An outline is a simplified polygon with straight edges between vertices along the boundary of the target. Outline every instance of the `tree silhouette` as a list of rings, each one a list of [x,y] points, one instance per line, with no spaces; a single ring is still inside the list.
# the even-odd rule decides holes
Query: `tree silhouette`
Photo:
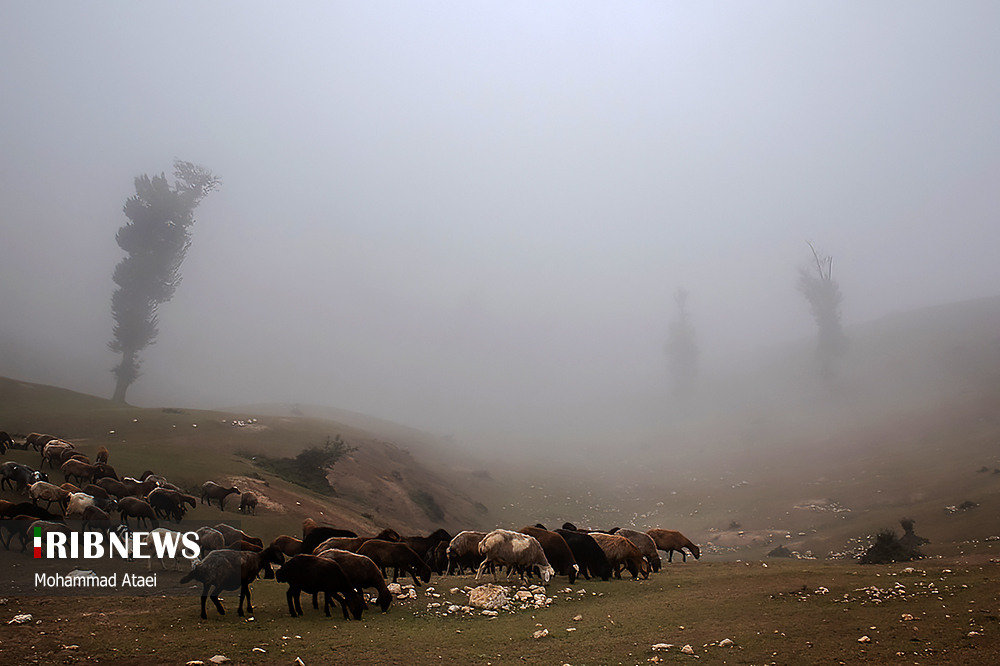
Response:
[[[674,298],[677,308],[677,318],[671,322],[668,332],[668,338],[665,348],[668,358],[668,365],[676,394],[681,398],[689,396],[694,389],[698,371],[698,362],[700,351],[698,347],[695,331],[686,305],[689,294],[687,290],[682,287],[677,290]]]
[[[848,348],[848,340],[842,329],[840,306],[842,298],[838,283],[832,277],[832,256],[819,254],[811,243],[807,243],[812,251],[814,263],[808,267],[800,267],[797,288],[806,298],[818,327],[818,336],[816,354],[820,364],[821,375],[828,381],[833,378],[833,361],[843,355]]]
[[[114,401],[124,403],[127,389],[140,375],[141,361],[137,354],[154,341],[158,334],[157,306],[170,300],[181,280],[180,267],[190,246],[190,227],[194,222],[193,212],[205,196],[218,187],[220,180],[209,171],[191,163],[175,160],[174,165],[175,184],[171,185],[162,173],[151,178],[144,174],[135,178],[135,194],[126,201],[123,211],[129,221],[117,231],[116,242],[127,254],[114,269],[113,280],[118,286],[112,296],[112,312],[115,323],[112,340],[108,346],[113,352],[122,354],[122,361],[111,370],[116,378]]]

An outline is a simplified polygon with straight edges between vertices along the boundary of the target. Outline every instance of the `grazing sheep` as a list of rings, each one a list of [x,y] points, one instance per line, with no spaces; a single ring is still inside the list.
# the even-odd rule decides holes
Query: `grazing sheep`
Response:
[[[231,550],[258,552],[264,550],[262,546],[247,541],[239,540],[226,545],[225,548]]]
[[[580,569],[569,546],[563,537],[555,532],[547,530],[538,526],[525,526],[518,531],[533,537],[541,544],[548,561],[554,570],[555,574],[568,576],[569,584],[574,584]]]
[[[371,539],[364,542],[355,552],[370,558],[384,572],[389,567],[393,567],[394,571],[393,582],[397,582],[399,571],[410,574],[416,587],[422,586],[418,577],[425,582],[429,582],[431,574],[430,568],[417,553],[404,543],[399,543]]]
[[[201,598],[201,619],[207,619],[206,602],[210,596],[220,616],[224,615],[225,611],[218,596],[221,591],[240,589],[240,598],[237,615],[244,617],[243,604],[246,600],[247,613],[253,613],[251,595],[249,587],[263,569],[265,579],[270,579],[275,577],[270,565],[284,563],[284,557],[276,548],[269,548],[259,552],[254,552],[227,550],[215,550],[208,554],[205,558],[193,565],[192,570],[179,581],[182,585],[194,580],[201,582],[203,586]]]
[[[58,438],[50,435],[33,432],[28,435],[25,442],[25,451],[28,446],[37,451],[41,451],[45,444]]]
[[[376,602],[383,613],[387,611],[392,601],[392,595],[388,589],[384,578],[378,566],[369,557],[338,549],[328,549],[319,553],[318,557],[331,560],[337,562],[348,579],[353,583],[355,588],[362,597],[366,588],[375,588],[378,594]],[[317,597],[319,593],[314,593],[313,607],[318,608]]]
[[[73,492],[83,492],[96,498],[106,499],[110,499],[111,497],[107,490],[95,484],[88,484],[80,488],[70,491]],[[68,490],[67,486],[73,484],[63,484],[61,487]]]
[[[152,506],[157,516],[167,519],[173,518],[179,524],[186,512],[186,505],[190,504],[193,509],[197,506],[197,500],[192,496],[167,488],[159,487],[153,489],[146,497],[146,501]]]
[[[231,494],[235,494],[241,492],[234,486],[229,488],[225,488],[211,481],[206,481],[201,488],[201,499],[202,503],[208,503],[210,507],[213,499],[217,501],[221,511],[224,511],[224,504],[227,497]]]
[[[580,572],[588,581],[591,576],[600,578],[605,581],[609,580],[613,573],[613,569],[604,552],[593,537],[586,533],[570,530],[561,529],[554,531],[564,538],[572,551],[576,560],[580,567]]]
[[[71,482],[71,478],[77,479],[79,483],[84,483],[92,481],[95,477],[95,474],[99,474],[101,470],[98,466],[73,458],[71,458],[62,463],[61,469],[67,482]]]
[[[140,525],[149,521],[153,529],[159,527],[159,522],[153,509],[149,504],[140,498],[132,497],[123,497],[118,503],[122,523],[128,526],[128,517],[135,517]]]
[[[685,563],[686,561],[686,554],[684,549],[687,549],[696,559],[700,559],[700,548],[678,531],[653,528],[646,532],[653,540],[658,550],[662,550],[668,552],[668,562],[672,562],[672,556],[675,551],[681,553]]]
[[[538,566],[543,582],[547,584],[555,571],[547,560],[543,549],[537,540],[531,536],[507,530],[497,529],[487,534],[479,544],[479,552],[484,558],[477,570],[476,579],[480,578],[487,563],[508,567],[507,575],[508,579],[511,569],[517,570],[522,581],[526,570],[533,566]],[[496,580],[496,573],[494,569],[494,580]]]
[[[145,497],[156,488],[160,486],[160,481],[147,479],[148,480],[142,481],[129,477],[125,477],[120,480],[124,485],[126,489],[126,496],[141,497]],[[100,479],[96,483],[104,487],[104,479]],[[109,487],[109,492],[113,491]]]
[[[463,573],[466,567],[475,572],[483,561],[483,557],[479,551],[479,544],[486,535],[486,532],[474,531],[462,531],[451,540],[446,550],[448,561],[448,575]]]
[[[652,572],[659,572],[661,568],[661,559],[658,553],[656,545],[652,538],[646,533],[627,528],[614,528],[611,532],[625,537],[631,541],[639,550],[649,565]]]
[[[349,579],[336,561],[307,554],[300,554],[289,559],[275,574],[276,581],[289,584],[286,596],[290,613],[294,618],[303,614],[300,597],[301,592],[312,593],[325,592],[325,615],[330,616],[331,598],[336,599],[342,607],[345,619],[348,619],[348,609],[358,621],[362,618],[365,602],[355,588],[355,583]]]
[[[360,548],[362,544],[370,539],[367,537],[332,537],[320,543],[308,553],[306,551],[306,543],[308,539],[303,541],[302,550],[302,554],[317,554],[322,551],[333,548],[355,552]]]
[[[623,567],[627,568],[635,580],[641,574],[644,578],[648,578],[649,568],[642,554],[636,546],[624,536],[607,534],[602,532],[591,532],[590,536],[594,538],[605,553],[614,570],[615,578],[621,578],[621,571]]]
[[[166,570],[169,558],[165,557],[161,559],[155,557],[155,549],[153,545],[157,540],[161,543],[165,543],[170,542],[180,544],[183,537],[182,533],[165,528],[155,528],[148,533],[138,537],[142,543],[150,547],[150,556],[147,560],[147,571],[152,571],[152,563],[154,559],[159,559],[162,569]],[[185,559],[182,554],[183,548],[179,544],[175,552],[175,556],[171,561],[171,569],[177,571],[181,570],[180,562]],[[192,567],[195,561],[189,560]]]
[[[0,518],[14,518],[20,515],[25,515],[42,520],[50,522],[65,522],[64,517],[50,512],[29,502],[23,502],[15,504],[9,502],[0,509]]]
[[[242,493],[239,509],[240,513],[250,513],[250,515],[255,515],[258,499],[256,494],[250,491]]]
[[[302,541],[294,537],[284,535],[280,535],[273,540],[270,545],[275,546],[285,554],[286,556],[291,557],[302,553]]]
[[[0,453],[5,453],[8,448],[14,448],[15,445],[14,441],[9,434],[5,431],[0,431]]]
[[[95,455],[95,461],[98,463],[102,463],[107,464],[109,460],[109,452],[107,448],[102,445],[98,449]]]
[[[10,550],[9,546],[14,536],[17,536],[21,542],[21,552],[25,552],[27,543],[32,538],[31,531],[34,523],[40,519],[22,514],[14,517],[10,520],[6,520],[0,521],[0,540],[3,543],[5,550]],[[3,529],[8,532],[7,538],[3,540]]]
[[[83,530],[92,530],[107,533],[116,527],[117,521],[113,522],[108,513],[96,506],[90,505],[82,512],[82,526]]]
[[[37,505],[39,500],[47,501],[46,509],[50,509],[53,502],[57,503],[65,512],[70,493],[60,487],[45,481],[39,481],[28,487],[28,495],[32,502]]]
[[[75,448],[71,443],[60,440],[52,439],[41,448],[41,456],[40,467],[42,467],[46,461],[49,461],[50,469],[54,469],[56,462],[60,462],[64,452]]]
[[[83,492],[81,488],[71,483],[65,482],[58,487],[70,493]],[[93,484],[87,484],[88,486],[94,488]]]
[[[12,490],[16,489],[19,492],[25,492],[30,485],[39,481],[48,481],[48,476],[39,470],[37,471],[25,465],[12,461],[8,461],[0,465],[0,491],[5,485],[10,484]]]
[[[411,548],[423,560],[426,556],[428,551],[434,547],[440,542],[448,543],[452,540],[452,536],[448,532],[443,529],[438,529],[426,537],[420,536],[404,536],[401,541]]]
[[[98,498],[82,492],[70,494],[65,507],[65,515],[82,515],[88,507],[95,506],[107,512],[118,511],[119,509],[117,500]]]
[[[448,568],[448,562],[447,549],[450,543],[442,541],[429,550],[424,560],[433,572],[440,576],[445,574]]]

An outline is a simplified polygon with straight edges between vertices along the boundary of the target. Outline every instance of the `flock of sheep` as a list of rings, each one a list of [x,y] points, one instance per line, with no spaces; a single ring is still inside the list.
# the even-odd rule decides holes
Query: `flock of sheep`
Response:
[[[305,519],[301,538],[281,534],[265,547],[263,540],[223,523],[196,530],[201,551],[180,583],[201,582],[201,617],[207,620],[206,603],[210,598],[220,614],[225,612],[219,597],[222,592],[240,590],[238,616],[253,612],[250,584],[260,576],[287,584],[288,609],[292,616],[301,615],[300,593],[312,594],[315,608],[322,592],[327,617],[333,604],[340,604],[344,617],[360,619],[366,607],[365,590],[373,588],[377,605],[385,612],[393,600],[386,581],[391,568],[395,584],[400,574],[411,577],[417,587],[434,573],[440,576],[475,572],[477,581],[488,571],[496,581],[500,571],[508,578],[516,572],[520,580],[537,574],[547,584],[552,576],[567,576],[571,585],[580,576],[607,580],[628,570],[633,578],[645,577],[661,568],[660,551],[666,551],[671,562],[674,552],[700,557],[699,547],[678,532],[656,528],[645,532],[616,528],[605,532],[580,529],[569,523],[552,531],[539,524],[518,530],[463,531],[454,536],[441,528],[426,536],[402,536],[389,528],[370,538]],[[38,471],[11,460],[0,465],[0,490],[7,486],[27,495],[31,502],[0,501],[0,524],[0,538],[8,551],[14,536],[19,536],[24,551],[29,531],[38,525],[47,529],[66,529],[65,517],[82,518],[82,529],[127,530],[130,516],[166,537],[179,535],[159,525],[160,518],[181,522],[188,507],[197,507],[198,500],[149,470],[138,478],[120,477],[108,463],[108,449],[100,447],[93,463],[70,442],[32,432],[20,448],[33,448],[42,454]],[[202,485],[201,503],[214,501],[223,511],[227,496],[241,492],[209,481]],[[49,482],[43,467],[47,461],[51,471],[60,466],[66,482],[60,486]],[[254,493],[242,493],[240,510],[253,512],[258,501]],[[5,433],[0,432],[0,453],[18,445]],[[59,506],[63,515],[51,513],[53,503]],[[113,511],[120,512],[120,522],[110,519]]]

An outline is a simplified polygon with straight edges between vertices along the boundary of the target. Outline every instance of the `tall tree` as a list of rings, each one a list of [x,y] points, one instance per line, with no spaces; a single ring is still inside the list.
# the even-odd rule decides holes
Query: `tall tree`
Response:
[[[677,308],[677,317],[670,324],[666,346],[669,369],[676,394],[681,398],[688,397],[694,389],[698,373],[698,361],[700,352],[697,342],[696,334],[687,307],[688,291],[682,287],[676,291],[674,298]]]
[[[140,375],[141,361],[137,353],[154,342],[158,334],[158,306],[172,298],[181,280],[180,269],[191,242],[190,228],[194,221],[194,211],[204,197],[219,186],[219,178],[206,169],[188,162],[174,160],[174,182],[172,186],[163,174],[151,178],[144,174],[135,178],[135,194],[126,201],[123,211],[129,221],[117,231],[116,242],[127,254],[114,269],[113,280],[118,286],[112,296],[112,312],[115,323],[110,350],[123,356],[121,362],[111,370],[116,378],[114,401],[124,403],[127,389]]]
[[[840,306],[843,298],[837,281],[832,278],[832,256],[819,254],[811,243],[807,243],[812,253],[813,261],[809,266],[800,267],[797,287],[807,300],[812,314],[818,326],[818,334],[816,354],[820,364],[820,373],[827,382],[833,378],[833,362],[845,353],[848,347],[848,339],[842,329]]]

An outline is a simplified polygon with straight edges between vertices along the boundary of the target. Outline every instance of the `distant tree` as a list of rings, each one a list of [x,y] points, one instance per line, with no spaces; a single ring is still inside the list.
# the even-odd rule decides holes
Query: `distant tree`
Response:
[[[842,297],[837,281],[832,278],[832,256],[818,254],[811,243],[807,243],[812,253],[813,263],[806,267],[800,267],[797,287],[807,300],[812,314],[818,326],[818,338],[816,352],[820,365],[820,373],[827,381],[833,377],[833,362],[845,353],[848,347],[848,340],[842,329],[840,308]]]
[[[670,324],[665,348],[668,358],[668,366],[675,391],[679,397],[688,397],[694,389],[698,373],[699,350],[695,331],[686,305],[689,292],[682,287],[676,291],[674,298],[677,308],[677,316]]]
[[[123,356],[121,362],[111,370],[116,378],[114,401],[124,403],[127,390],[140,375],[139,352],[155,341],[158,334],[157,312],[159,305],[170,300],[181,280],[179,269],[190,246],[190,227],[194,222],[194,211],[204,197],[219,186],[219,179],[209,171],[191,163],[175,160],[174,165],[175,184],[171,185],[162,173],[151,178],[144,174],[134,179],[136,194],[127,200],[123,210],[129,221],[117,231],[116,242],[127,254],[114,269],[113,280],[118,286],[112,297],[112,312],[115,323],[110,350]]]

